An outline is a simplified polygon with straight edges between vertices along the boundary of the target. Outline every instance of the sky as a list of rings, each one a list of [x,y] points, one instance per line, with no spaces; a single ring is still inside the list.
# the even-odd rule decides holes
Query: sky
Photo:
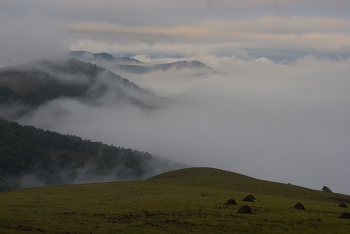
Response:
[[[83,50],[93,52],[106,52],[117,55],[129,55],[144,62],[159,63],[183,60],[198,60],[213,68],[213,72],[197,73],[190,70],[172,70],[165,72],[154,72],[142,75],[123,73],[109,64],[105,64],[109,69],[160,96],[166,96],[175,103],[166,108],[148,113],[126,106],[117,109],[111,106],[93,107],[71,100],[61,100],[52,102],[20,122],[111,144],[134,148],[195,166],[209,166],[237,172],[261,179],[289,183],[316,189],[327,186],[336,192],[350,194],[348,178],[350,178],[350,143],[350,78],[350,2],[346,0],[331,1],[315,0],[301,1],[255,0],[179,1],[163,0],[135,1],[88,0],[54,1],[33,0],[29,1],[0,0],[0,67],[14,65],[47,57],[59,57],[71,50]],[[59,117],[52,111],[58,108],[69,110]]]

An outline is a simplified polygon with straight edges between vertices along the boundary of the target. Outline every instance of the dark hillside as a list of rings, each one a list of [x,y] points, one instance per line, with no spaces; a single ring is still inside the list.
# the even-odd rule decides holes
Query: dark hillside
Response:
[[[88,140],[84,140],[79,137],[70,135],[64,135],[54,132],[44,130],[29,126],[23,126],[17,123],[0,118],[0,178],[7,183],[7,187],[28,187],[33,186],[91,182],[142,179],[160,172],[180,167],[181,165],[164,160],[145,152],[113,146],[106,145],[101,142],[92,142]],[[24,179],[29,175],[36,181],[31,184],[25,184]],[[2,189],[6,189],[3,185]]]
[[[107,70],[92,64],[84,62],[72,58],[67,60],[57,61],[41,60],[33,63],[0,69],[0,105],[10,107],[16,105],[26,106],[29,110],[35,108],[47,102],[63,97],[75,98],[81,101],[95,105],[101,105],[102,101],[99,100],[107,96],[111,102],[116,104],[120,103],[133,105],[147,110],[159,107],[164,106],[167,100],[139,87],[133,83]]]

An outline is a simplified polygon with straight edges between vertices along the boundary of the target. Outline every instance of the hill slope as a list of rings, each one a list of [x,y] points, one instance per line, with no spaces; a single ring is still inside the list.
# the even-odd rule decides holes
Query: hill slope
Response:
[[[340,214],[348,209],[338,207],[339,203],[331,201],[327,192],[313,191],[317,199],[310,198],[308,194],[310,190],[291,185],[289,190],[298,194],[297,198],[282,195],[285,190],[282,184],[259,180],[234,173],[210,168],[190,168],[163,174],[148,180],[123,182],[77,185],[46,187],[6,192],[0,193],[0,232],[6,233],[30,231],[34,233],[116,233],[120,232],[131,233],[348,233],[350,225],[349,220],[339,218]],[[250,206],[253,214],[237,214],[238,209],[244,205]],[[245,202],[241,199],[248,194],[253,194],[257,199],[253,202]],[[299,201],[305,206],[307,210],[298,210],[292,208]],[[228,199],[235,199],[238,205],[224,205]],[[335,195],[349,201],[350,196],[340,195]],[[269,190],[270,194],[266,194],[265,190]]]
[[[107,70],[92,64],[84,62],[71,58],[71,59],[56,61],[42,60],[32,63],[10,67],[0,69],[0,105],[9,107],[18,106],[24,106],[30,109],[40,106],[47,102],[63,97],[74,98],[87,103],[95,105],[101,105],[102,103],[127,104],[139,107],[145,109],[150,109],[165,106],[167,101],[165,98],[159,98],[154,94],[143,89],[128,80],[121,77]],[[18,111],[15,113],[20,116],[21,112]],[[6,117],[11,119],[11,116]],[[11,111],[6,112],[11,113]]]
[[[269,195],[277,195],[295,198],[300,198],[327,201],[346,202],[350,202],[350,197],[346,195],[322,192],[294,185],[261,180],[244,175],[219,169],[207,168],[185,168],[177,170],[166,172],[151,178],[148,180],[154,180],[169,183],[173,183],[190,186],[233,189],[231,190],[238,191],[251,192]]]
[[[92,142],[88,140],[84,140],[76,136],[59,134],[55,132],[46,131],[29,126],[23,126],[15,122],[8,121],[0,117],[0,191],[12,188],[77,183],[143,179],[160,172],[169,170],[183,166],[154,156],[148,153],[130,149],[106,145],[101,142]],[[4,179],[1,185],[1,177]]]

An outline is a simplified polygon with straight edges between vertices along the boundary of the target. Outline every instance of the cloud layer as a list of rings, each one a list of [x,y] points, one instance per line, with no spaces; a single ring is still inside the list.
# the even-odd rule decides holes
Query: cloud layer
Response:
[[[206,73],[196,77],[191,70],[172,70],[165,72],[155,72],[144,75],[123,74],[132,81],[154,92],[160,96],[167,96],[172,100],[172,104],[163,109],[145,112],[129,105],[119,106],[108,105],[100,106],[91,106],[72,100],[60,100],[52,102],[39,109],[31,116],[20,120],[20,122],[60,132],[78,135],[85,138],[125,147],[130,147],[196,166],[210,166],[238,172],[259,178],[304,186],[320,190],[324,185],[329,186],[334,192],[350,193],[343,185],[350,175],[346,167],[350,162],[348,155],[349,124],[350,112],[347,107],[350,100],[349,60],[338,61],[322,60],[312,57],[306,57],[289,64],[277,64],[265,58],[246,60],[242,60],[235,57],[226,57],[202,56],[201,59],[216,69],[218,73]],[[57,116],[57,110],[63,110],[61,115]]]
[[[113,53],[125,54],[129,53],[136,54],[144,53],[189,56],[202,53],[228,56],[245,54],[255,59],[262,56],[277,60],[285,59],[290,60],[310,55],[347,58],[350,54],[349,2],[340,0],[330,3],[326,1],[288,1],[278,2],[270,0],[262,1],[191,1],[175,1],[153,0],[146,3],[131,1],[112,1],[104,0],[97,3],[93,1],[66,1],[52,2],[36,0],[25,5],[20,1],[2,1],[0,9],[1,15],[0,33],[5,36],[0,46],[1,57],[9,57],[7,50],[17,50],[16,57],[22,57],[21,51],[28,52],[30,47],[32,51],[67,50],[85,50],[95,52],[107,51]],[[18,49],[18,44],[23,45],[22,50]],[[47,49],[40,49],[38,44]]]

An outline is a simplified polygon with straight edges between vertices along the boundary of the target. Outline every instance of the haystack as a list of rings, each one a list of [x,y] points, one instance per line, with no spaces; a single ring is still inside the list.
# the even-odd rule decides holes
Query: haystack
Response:
[[[343,212],[339,217],[339,218],[350,219],[350,213],[347,212]]]
[[[252,199],[252,200],[256,200],[256,198],[252,195],[248,195],[245,197],[248,197]]]
[[[246,197],[242,199],[242,201],[249,202],[254,202],[254,196],[250,195],[247,195]]]
[[[239,209],[237,213],[248,214],[252,214],[251,208],[249,206],[245,205],[243,206]]]
[[[338,206],[338,207],[347,208],[347,205],[343,203],[340,203]]]
[[[304,206],[303,207],[303,203],[302,205],[299,201],[299,203],[295,204],[293,208],[302,210],[306,210]]]
[[[236,201],[233,199],[228,199],[225,204],[226,205],[237,205]]]

